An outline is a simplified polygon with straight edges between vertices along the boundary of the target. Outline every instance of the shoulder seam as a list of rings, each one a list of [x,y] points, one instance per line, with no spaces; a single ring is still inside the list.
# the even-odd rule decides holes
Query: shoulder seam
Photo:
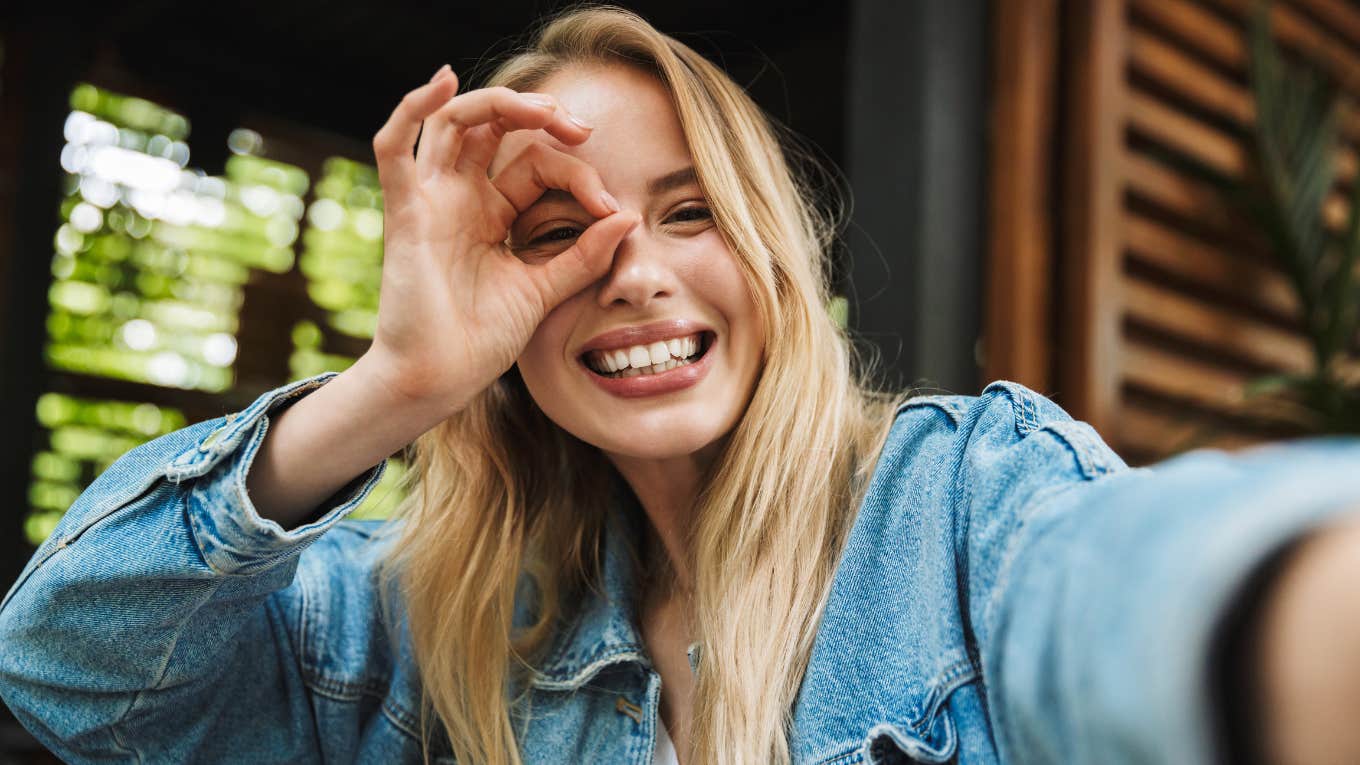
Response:
[[[1084,480],[1091,480],[1116,471],[1120,466],[1105,459],[1096,445],[1102,442],[1100,437],[1088,423],[1070,417],[1042,419],[1038,405],[1040,397],[1055,406],[1059,406],[1046,396],[1015,382],[1000,380],[990,384],[984,389],[983,396],[994,390],[1004,394],[1010,403],[1014,415],[1016,432],[1022,439],[1045,430],[1071,451]]]
[[[935,408],[948,416],[952,424],[957,427],[961,424],[967,410],[970,397],[955,395],[926,395],[911,398],[901,404],[894,416],[900,415],[909,409],[929,407]]]
[[[998,380],[987,385],[983,392],[983,397],[994,390],[1004,393],[1011,403],[1016,415],[1016,430],[1019,435],[1024,436],[1039,430],[1041,426],[1035,399],[1039,394],[1017,383],[1005,380]]]
[[[1092,480],[1116,471],[1118,467],[1102,459],[1095,448],[1093,439],[1098,438],[1089,424],[1075,420],[1068,422],[1049,422],[1039,430],[1048,432],[1065,445],[1073,454],[1084,479]]]

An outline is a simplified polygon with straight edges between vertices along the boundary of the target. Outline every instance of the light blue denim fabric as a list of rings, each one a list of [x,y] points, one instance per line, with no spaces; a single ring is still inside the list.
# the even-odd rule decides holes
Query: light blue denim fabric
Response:
[[[1360,440],[1320,440],[1242,454],[1195,453],[1150,469],[1130,470],[1084,425],[1023,386],[997,382],[978,397],[922,397],[900,409],[843,555],[793,716],[791,745],[795,763],[1193,763],[1210,761],[1207,655],[1214,626],[1242,581],[1270,552],[1360,503]],[[240,414],[191,426],[128,452],[82,495],[0,605],[0,694],[30,731],[68,761],[111,763],[420,762],[419,690],[399,612],[380,617],[373,569],[384,548],[375,523],[343,520],[374,486],[382,469],[368,471],[322,506],[315,521],[289,531],[257,516],[244,491],[244,476],[268,428],[268,413],[329,379],[327,374],[269,392]],[[527,763],[650,763],[657,727],[660,684],[637,631],[628,540],[637,502],[622,491],[612,498],[601,586],[567,619],[512,712]]]

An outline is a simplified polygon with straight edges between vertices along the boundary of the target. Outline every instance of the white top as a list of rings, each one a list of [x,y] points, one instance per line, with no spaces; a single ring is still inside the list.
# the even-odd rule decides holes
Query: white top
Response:
[[[657,727],[657,738],[654,753],[653,765],[678,765],[676,751],[665,727],[658,716]]]

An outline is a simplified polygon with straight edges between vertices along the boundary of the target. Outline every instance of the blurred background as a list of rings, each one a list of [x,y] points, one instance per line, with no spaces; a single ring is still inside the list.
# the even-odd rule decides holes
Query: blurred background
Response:
[[[801,134],[854,198],[846,234],[836,253],[837,313],[881,360],[884,383],[972,394],[993,378],[1014,379],[1047,394],[1096,428],[1131,463],[1148,463],[1198,445],[1241,446],[1305,433],[1353,431],[1358,425],[1354,268],[1360,240],[1356,147],[1360,142],[1360,1],[1282,0],[1260,11],[1252,0],[766,0],[626,3],[724,66],[770,114]],[[491,3],[337,0],[247,0],[206,6],[147,0],[140,2],[6,4],[0,15],[0,418],[0,584],[5,590],[82,489],[125,450],[171,430],[243,407],[262,392],[294,379],[348,366],[365,348],[375,326],[383,206],[368,142],[401,96],[447,61],[463,76],[514,45],[527,28],[562,3],[507,0]],[[0,764],[54,761],[0,710]],[[397,459],[360,514],[381,516],[396,502]]]

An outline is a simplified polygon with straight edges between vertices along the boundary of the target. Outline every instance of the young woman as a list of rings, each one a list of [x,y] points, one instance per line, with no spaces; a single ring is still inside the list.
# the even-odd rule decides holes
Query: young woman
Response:
[[[613,762],[1198,762],[1225,753],[1224,743],[1274,757],[1353,756],[1345,726],[1360,682],[1360,607],[1349,593],[1360,536],[1341,522],[1360,500],[1360,444],[1322,441],[1240,455],[1198,454],[1152,470],[1129,471],[1091,430],[1023,386],[997,382],[978,397],[896,397],[870,392],[855,370],[848,340],[826,313],[828,233],[760,110],[717,67],[627,12],[596,8],[563,15],[491,77],[492,87],[464,92],[448,68],[406,96],[374,140],[387,208],[380,323],[371,349],[351,368],[273,390],[240,413],[174,433],[130,452],[85,492],[32,561],[0,610],[0,692],[27,727],[60,755],[74,762]],[[384,457],[415,439],[417,485],[396,521],[386,526],[342,520],[375,485]],[[1224,713],[1264,720],[1260,739],[1213,736]],[[1271,556],[1324,524],[1330,528],[1276,567]],[[1214,695],[1256,676],[1244,697]]]

